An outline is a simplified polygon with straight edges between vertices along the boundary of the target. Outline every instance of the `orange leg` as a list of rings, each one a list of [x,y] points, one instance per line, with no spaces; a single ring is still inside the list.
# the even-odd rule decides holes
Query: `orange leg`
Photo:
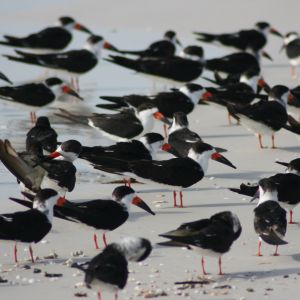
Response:
[[[206,273],[205,268],[205,263],[203,255],[201,260],[202,274],[204,275],[208,275],[208,273]]]
[[[275,136],[276,135],[272,134],[272,149],[276,149],[275,142]]]
[[[260,133],[258,136],[260,149],[263,149],[264,148],[262,142],[262,136]]]
[[[218,260],[219,270],[218,276],[219,275],[224,275],[224,273],[222,271],[222,264],[221,255]]]
[[[107,244],[106,237],[105,233],[103,233],[102,238],[103,238],[103,242],[106,248]]]
[[[15,263],[18,263],[17,254],[17,244],[15,244],[14,247],[14,259]]]
[[[168,136],[168,128],[166,124],[163,124],[164,137],[167,138]]]
[[[183,194],[181,190],[179,194],[180,194],[180,208],[183,208]]]
[[[296,71],[296,66],[291,66],[291,77],[294,79],[296,79],[297,76]]]
[[[259,239],[258,245],[258,249],[257,256],[262,256],[261,251],[261,242]]]
[[[101,300],[101,294],[100,289],[97,294],[98,298],[98,300]]]
[[[33,251],[31,245],[29,247],[29,251],[32,263],[34,263],[35,262],[33,254]]]
[[[93,235],[93,237],[96,250],[100,249],[99,248],[98,241],[96,233]]]
[[[278,249],[278,245],[276,245],[275,251],[273,255],[274,256],[279,256]]]
[[[289,224],[295,224],[298,222],[294,222],[293,219],[293,213],[292,209],[290,209],[289,214],[290,217]]]
[[[228,113],[228,124],[231,126],[232,125],[231,116],[229,112]]]
[[[173,191],[173,195],[174,207],[177,207],[176,198],[176,191]]]

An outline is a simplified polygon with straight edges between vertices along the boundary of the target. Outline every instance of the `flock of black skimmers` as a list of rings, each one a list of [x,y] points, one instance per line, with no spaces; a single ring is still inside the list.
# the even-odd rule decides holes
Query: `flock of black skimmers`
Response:
[[[292,76],[296,76],[296,68],[300,60],[300,38],[296,32],[290,32],[284,36],[266,22],[257,22],[253,28],[222,34],[194,32],[195,44],[184,47],[174,31],[167,31],[161,40],[152,43],[144,50],[121,50],[70,17],[60,17],[56,26],[47,28],[24,37],[4,35],[0,42],[1,46],[14,48],[15,53],[3,56],[14,62],[35,65],[48,70],[53,69],[58,77],[49,77],[42,81],[17,85],[1,72],[0,79],[8,84],[0,87],[0,99],[29,110],[33,126],[27,134],[23,152],[17,152],[9,140],[0,140],[0,158],[5,167],[15,176],[24,198],[9,198],[29,210],[0,215],[0,239],[15,241],[14,256],[18,263],[17,242],[28,243],[32,262],[34,257],[31,245],[40,241],[50,232],[54,217],[87,225],[95,231],[93,238],[96,249],[100,249],[96,231],[102,234],[105,249],[88,262],[73,265],[85,273],[85,282],[87,287],[96,289],[100,300],[102,289],[107,288],[115,293],[126,285],[128,274],[128,261],[142,261],[150,255],[152,249],[151,242],[145,238],[127,237],[118,242],[106,245],[106,233],[120,227],[129,217],[131,205],[136,205],[151,215],[155,215],[151,208],[139,197],[131,186],[133,179],[146,183],[151,182],[165,187],[173,192],[174,207],[183,208],[183,190],[197,183],[206,175],[210,158],[232,168],[236,168],[222,153],[228,151],[220,146],[207,144],[197,133],[190,130],[188,118],[199,104],[216,105],[223,108],[231,122],[232,118],[258,136],[260,148],[264,148],[262,136],[270,136],[275,150],[275,132],[284,129],[299,135],[300,123],[291,115],[300,114],[300,86],[291,88],[279,84],[271,87],[261,73],[261,59],[272,59],[265,50],[270,33],[282,39],[284,51],[292,67]],[[79,115],[61,109],[57,115],[72,122],[94,128],[113,141],[110,146],[85,146],[76,140],[61,141],[58,135],[46,116],[36,117],[36,110],[52,104],[64,94],[86,101],[80,94],[79,77],[95,68],[101,58],[102,48],[111,52],[105,60],[111,63],[166,82],[173,88],[151,95],[132,94],[120,96],[110,95],[101,95],[102,102],[96,106],[114,113],[96,113],[88,115]],[[258,204],[254,210],[254,228],[259,237],[258,256],[262,254],[261,247],[262,241],[275,246],[274,255],[278,255],[278,246],[287,243],[284,239],[287,228],[287,209],[290,214],[289,223],[293,223],[293,209],[300,201],[300,158],[287,162],[277,162],[287,169],[268,178],[257,178],[257,184],[244,184],[231,191],[251,197],[251,201],[258,199]],[[206,275],[204,257],[209,254],[218,258],[220,276],[222,272],[221,257],[240,236],[242,229],[238,216],[230,211],[220,211],[207,218],[182,224],[178,228],[159,235],[169,240],[158,243],[164,246],[178,246],[196,250],[202,254],[202,272]],[[110,200],[96,199],[73,202],[66,199],[66,194],[74,189],[76,182],[76,169],[73,163],[77,159],[86,160],[97,170],[118,175],[124,183],[114,189]],[[214,43],[235,49],[234,53],[221,57],[206,60],[204,48],[206,43]],[[73,37],[73,30],[79,30],[89,35],[82,49],[65,51]],[[205,69],[211,71],[212,76],[207,79],[207,87],[195,83]],[[165,160],[156,160],[157,151],[166,151],[175,157]],[[164,135],[152,132],[155,120],[163,123]]]

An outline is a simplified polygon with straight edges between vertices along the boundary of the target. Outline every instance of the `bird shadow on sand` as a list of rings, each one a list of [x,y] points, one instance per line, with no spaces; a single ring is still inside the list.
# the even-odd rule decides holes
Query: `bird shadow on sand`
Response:
[[[244,133],[242,134],[217,134],[213,135],[215,134],[207,135],[202,135],[200,136],[204,139],[209,138],[235,138],[251,136],[253,135],[248,133]],[[228,125],[227,125],[223,125],[220,127],[232,127]]]
[[[231,179],[250,180],[256,180],[264,176],[265,177],[269,174],[274,174],[274,172],[266,172],[265,170],[263,171],[254,171],[246,172],[248,171],[236,173],[213,173],[208,175],[208,177],[222,178],[227,179]]]
[[[278,147],[277,149],[289,152],[295,153],[299,153],[300,151],[300,146],[292,146],[288,147]]]
[[[172,190],[161,188],[154,188],[154,189],[136,190],[137,193],[168,193],[172,193]],[[214,187],[202,187],[196,188],[196,187],[194,188],[183,188],[182,190],[183,192],[188,191],[206,191],[213,190],[216,188]]]
[[[216,207],[236,207],[251,206],[255,206],[255,204],[246,202],[238,203],[234,202],[232,203],[220,203],[202,204],[195,204],[189,205],[185,208],[192,208],[197,207],[197,208],[201,207],[202,208],[206,208],[211,207],[209,208]]]
[[[160,211],[154,213],[157,215],[165,215],[163,214],[169,215],[173,215],[178,214],[182,215],[183,214],[190,213],[190,212],[179,209],[175,211],[175,208],[174,211],[170,211],[169,209],[172,209],[172,207],[166,207],[167,210],[168,208],[168,211]],[[141,218],[144,217],[150,217],[152,216],[147,213],[141,212],[135,212],[130,216],[129,221],[136,221]],[[154,215],[153,217],[155,217]]]

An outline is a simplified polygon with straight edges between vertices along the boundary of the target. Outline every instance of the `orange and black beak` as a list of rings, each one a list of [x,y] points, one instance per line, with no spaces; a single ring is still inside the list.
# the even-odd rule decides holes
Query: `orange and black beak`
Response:
[[[65,84],[62,88],[62,91],[63,93],[71,95],[81,100],[83,100],[83,98],[76,92],[68,86],[66,85]]]
[[[54,159],[60,156],[62,156],[60,152],[56,151],[55,151],[51,153],[47,156],[46,157],[44,160],[46,161]]]
[[[164,143],[161,148],[161,150],[166,151],[166,152],[171,151],[169,150],[173,147],[169,144],[167,143]]]
[[[259,199],[260,194],[259,191],[259,187],[256,192],[252,198],[251,197],[250,202],[252,202],[257,199]]]
[[[119,51],[116,47],[111,44],[107,42],[104,42],[103,47],[105,49],[112,51],[119,52]]]
[[[166,125],[171,125],[171,123],[168,118],[166,118],[163,114],[159,112],[155,112],[154,114],[153,112],[153,117],[158,120],[163,121],[161,122],[168,124]]]
[[[289,104],[290,104],[297,98],[290,92],[289,91],[288,98],[287,99]]]
[[[283,35],[280,33],[275,29],[271,27],[269,31],[270,33],[282,38],[283,38]]]
[[[261,91],[261,90],[265,90],[268,94],[270,90],[271,89],[269,85],[267,84],[263,78],[262,76],[258,81],[257,84],[257,91],[258,95]]]
[[[261,53],[263,57],[267,58],[268,60],[273,61],[272,57],[265,51],[261,51],[263,52]]]
[[[61,197],[57,200],[56,205],[60,207],[65,205],[66,201],[65,197]]]
[[[151,209],[142,199],[137,196],[135,196],[132,201],[132,205],[133,204],[141,208],[149,213],[153,215],[155,215],[155,214]]]
[[[207,91],[202,95],[202,96],[200,100],[207,101],[209,101],[213,96],[213,94],[211,92]]]
[[[215,160],[221,163],[231,167],[235,169],[237,168],[227,159],[219,153],[217,152],[216,152],[212,154],[211,157],[212,160]]]
[[[79,23],[75,23],[74,28],[75,29],[89,34],[93,34],[90,30],[81,24]]]

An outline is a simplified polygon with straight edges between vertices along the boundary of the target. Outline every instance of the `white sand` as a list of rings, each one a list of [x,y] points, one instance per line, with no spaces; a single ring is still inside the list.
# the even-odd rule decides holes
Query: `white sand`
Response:
[[[238,214],[242,222],[243,233],[223,259],[225,276],[217,276],[217,260],[207,258],[207,269],[215,283],[184,290],[177,290],[173,282],[200,278],[200,257],[191,251],[156,247],[148,260],[141,264],[130,264],[132,272],[125,291],[120,294],[120,299],[138,299],[139,290],[160,289],[168,294],[167,299],[181,299],[180,292],[188,299],[289,299],[297,297],[299,290],[300,254],[299,225],[289,226],[286,238],[289,244],[280,248],[281,257],[270,256],[274,249],[263,244],[263,257],[256,257],[257,237],[253,228],[253,210],[255,206],[236,194],[231,193],[225,187],[237,187],[241,182],[252,181],[284,170],[273,162],[277,159],[288,161],[297,157],[300,149],[297,137],[282,130],[276,135],[278,150],[259,150],[255,137],[241,126],[228,126],[225,112],[211,107],[197,107],[190,119],[191,127],[209,143],[228,149],[226,156],[239,168],[235,170],[211,161],[207,178],[184,192],[184,209],[172,209],[172,194],[154,185],[139,185],[133,186],[158,215],[151,216],[134,207],[131,220],[107,236],[109,242],[117,241],[121,236],[128,235],[142,236],[148,238],[154,243],[161,241],[158,234],[177,227],[182,223],[206,217],[223,210],[230,210]],[[145,46],[152,40],[159,38],[164,30],[171,28],[177,30],[184,44],[194,43],[191,30],[226,31],[250,27],[258,20],[267,20],[280,31],[298,30],[299,1],[293,1],[168,1],[91,1],[50,1],[6,1],[2,4],[0,33],[24,34],[51,23],[60,15],[71,15],[120,47],[131,49]],[[58,260],[37,262],[28,270],[21,270],[24,260],[28,255],[20,245],[19,252],[21,263],[17,268],[12,262],[12,243],[0,243],[0,276],[8,280],[9,284],[0,284],[1,299],[43,300],[64,299],[75,299],[74,294],[80,291],[87,293],[90,299],[96,299],[94,293],[83,288],[74,289],[74,284],[83,280],[82,274],[63,265],[74,250],[82,250],[89,258],[96,254],[92,241],[92,231],[77,225],[55,219],[53,231],[45,239],[50,243],[34,245],[35,254],[42,258],[53,250],[59,255]],[[98,101],[98,95],[112,95],[136,92],[149,93],[152,82],[131,72],[102,62],[94,71],[82,78],[83,93],[90,108]],[[80,162],[76,165],[81,173],[75,191],[69,195],[69,199],[88,199],[110,195],[115,185],[102,184],[97,172]],[[292,87],[299,83],[290,79],[286,57],[278,54],[281,40],[272,36],[266,50],[274,57],[274,63],[264,62],[264,75],[270,84],[283,83]],[[14,144],[21,145],[26,131],[29,127],[27,115],[1,104],[2,113],[0,123],[2,137],[12,138]],[[18,188],[12,175],[1,165],[0,172],[1,196],[0,213],[22,209],[6,199],[10,196],[19,196]],[[85,144],[100,144],[109,142],[90,129],[71,128],[53,119],[62,140],[75,137]],[[41,75],[41,69],[10,62],[1,58],[0,69],[15,81],[23,81]],[[205,47],[208,56],[221,55],[227,51],[216,47]],[[63,274],[62,278],[52,281],[42,275],[44,271]],[[76,33],[76,39],[71,47],[80,46],[86,36]],[[11,53],[12,49],[1,47],[1,53]],[[33,268],[41,268],[42,274],[33,274]],[[220,285],[229,285],[231,289],[215,289]],[[295,219],[300,220],[299,209],[295,209]],[[102,299],[113,299],[113,295],[104,294]],[[157,124],[156,129],[161,131],[161,125]],[[42,110],[39,115],[50,112]],[[270,140],[265,140],[266,145],[270,145]],[[167,154],[162,154],[161,158],[167,158]]]

